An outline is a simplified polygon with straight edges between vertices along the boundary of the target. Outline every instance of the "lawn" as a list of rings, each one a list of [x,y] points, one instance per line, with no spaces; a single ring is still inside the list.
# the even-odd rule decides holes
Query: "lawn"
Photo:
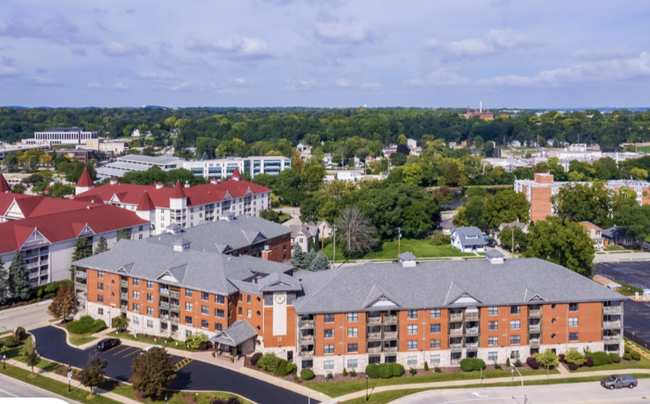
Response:
[[[2,354],[7,356],[8,359],[13,359],[26,363],[26,356],[32,349],[32,337],[28,336],[19,346],[11,348],[5,348]],[[40,362],[36,367],[49,371],[54,371],[59,365],[41,358]]]
[[[638,362],[633,360],[629,361],[621,360],[621,362],[608,365],[588,367],[584,366],[575,371],[577,373],[582,372],[599,371],[603,371],[610,370],[612,371],[624,369],[650,369],[650,361],[642,356]]]
[[[210,404],[211,400],[217,398],[227,399],[233,397],[239,398],[240,402],[243,404],[252,404],[251,402],[233,394],[218,392],[200,392],[197,397],[196,401],[192,400],[194,402],[200,404]],[[187,404],[187,396],[194,396],[193,393],[170,391],[167,394],[169,404]],[[136,401],[138,401],[135,392],[131,386],[126,384],[123,384],[112,390],[112,392]],[[151,404],[165,404],[165,399],[153,400],[150,399],[144,402]]]
[[[604,247],[604,251],[622,251],[626,250],[626,249],[620,246],[616,245],[610,245],[605,248]]]
[[[425,240],[409,239],[401,239],[401,253],[408,251],[415,255],[417,258],[438,257],[476,256],[472,253],[463,253],[449,245],[439,246],[434,246],[430,244]],[[377,251],[372,251],[366,254],[362,259],[397,259],[398,253],[398,244],[397,240],[383,242],[382,248]],[[325,248],[323,252],[331,261],[332,257],[333,244],[329,244]],[[337,250],[339,261],[344,261],[342,250],[339,245]]]
[[[156,338],[154,341],[153,337],[147,338],[141,337],[137,337],[134,335],[126,332],[120,333],[112,332],[107,334],[108,337],[115,337],[126,340],[146,343],[154,345],[160,345],[164,347],[172,348],[182,350],[184,351],[187,350],[184,341],[173,341],[169,343],[165,342],[165,338]]]
[[[637,152],[639,152],[650,153],[650,146],[637,146],[636,148]]]
[[[431,370],[430,374],[419,376],[408,376],[396,377],[388,379],[369,379],[368,384],[370,388],[381,386],[424,383],[454,381],[457,380],[475,380],[480,381],[480,372],[456,373],[435,373]],[[359,378],[354,379],[351,377],[351,381],[341,382],[324,382],[326,383],[307,382],[306,386],[310,388],[323,393],[331,397],[336,397],[358,391],[365,390],[366,386],[366,380]],[[492,370],[483,372],[483,378],[486,379],[504,377],[511,377],[511,372],[504,370]],[[546,375],[546,369],[541,369],[537,370],[524,370],[520,372],[525,376],[532,375]],[[559,374],[558,370],[552,370],[550,374]]]
[[[85,344],[97,339],[97,337],[93,337],[89,335],[72,335],[70,338],[70,343],[76,346],[84,345]]]

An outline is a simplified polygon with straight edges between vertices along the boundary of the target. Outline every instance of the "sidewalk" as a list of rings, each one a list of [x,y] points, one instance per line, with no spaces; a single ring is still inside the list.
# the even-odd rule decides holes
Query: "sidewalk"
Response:
[[[375,387],[371,390],[370,394],[388,391],[418,389],[433,389],[443,387],[470,385],[480,384],[487,385],[507,382],[511,382],[512,378],[505,378],[483,379],[482,383],[479,379],[454,381],[411,384],[404,384]],[[593,376],[610,376],[613,371],[595,371],[593,372],[585,372],[565,374],[557,374],[549,375],[548,379],[556,379],[579,378]],[[332,404],[342,402],[356,398],[364,397],[367,391],[363,390],[342,396],[324,402],[321,404]],[[617,370],[615,374],[631,374],[650,373],[649,369],[627,369],[623,370]],[[524,381],[543,380],[547,380],[547,375],[537,375],[533,376],[523,376]],[[522,379],[515,377],[516,381]]]

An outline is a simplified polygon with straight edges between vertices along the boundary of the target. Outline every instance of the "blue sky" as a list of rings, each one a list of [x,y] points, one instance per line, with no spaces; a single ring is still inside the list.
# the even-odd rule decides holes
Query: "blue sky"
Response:
[[[557,108],[586,107],[650,107],[647,95],[650,88],[650,40],[647,32],[650,19],[650,2],[495,0],[400,1],[292,0],[86,1],[4,0],[0,17],[0,105],[97,107],[156,105],[175,107],[200,106],[295,106],[350,107],[362,106],[477,107],[482,99],[484,107]]]

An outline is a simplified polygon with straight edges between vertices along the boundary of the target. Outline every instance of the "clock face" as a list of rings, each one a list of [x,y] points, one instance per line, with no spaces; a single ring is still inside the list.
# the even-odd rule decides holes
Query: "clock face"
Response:
[[[279,294],[275,296],[275,301],[279,304],[280,304],[284,303],[285,299],[284,295]]]

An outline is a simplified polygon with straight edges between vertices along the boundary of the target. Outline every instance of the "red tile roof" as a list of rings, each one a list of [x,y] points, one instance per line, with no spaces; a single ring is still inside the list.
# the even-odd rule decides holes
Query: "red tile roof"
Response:
[[[81,187],[90,187],[94,186],[94,183],[90,175],[87,171],[88,170],[84,168],[84,170],[79,180],[76,185],[76,186]]]
[[[52,243],[76,238],[86,225],[97,234],[135,226],[148,224],[149,222],[138,217],[136,213],[110,205],[86,205],[91,207],[81,209],[25,219],[0,223],[0,253],[14,251],[21,247],[36,229]]]
[[[25,219],[32,217],[42,216],[61,212],[85,209],[88,204],[104,204],[100,199],[96,198],[96,203],[88,201],[78,201],[67,199],[61,199],[42,196],[7,193],[0,193],[0,215],[5,215],[10,206],[15,200]]]
[[[235,169],[232,174],[230,178],[233,180],[241,180],[241,178],[242,178],[239,170],[237,169],[239,168],[235,168]]]
[[[75,201],[103,200],[105,202],[110,202],[115,195],[121,203],[138,205],[145,190],[156,207],[163,208],[169,208],[169,201],[175,188],[163,187],[157,190],[155,185],[115,184],[108,183],[73,197]],[[269,193],[271,189],[246,181],[239,181],[224,181],[217,184],[204,184],[182,189],[187,198],[187,206],[193,206],[217,202],[221,202],[226,194],[233,198],[243,197],[249,188],[253,194]]]
[[[142,195],[142,196],[139,202],[136,210],[139,211],[150,211],[155,210],[155,206],[149,196],[148,192],[145,191]]]
[[[183,188],[180,183],[180,182],[177,181],[176,185],[174,186],[173,191],[170,197],[170,198],[179,199],[186,198],[186,195],[184,191],[183,192]]]
[[[1,172],[0,175],[0,193],[12,192],[11,191],[11,189],[8,184]]]

